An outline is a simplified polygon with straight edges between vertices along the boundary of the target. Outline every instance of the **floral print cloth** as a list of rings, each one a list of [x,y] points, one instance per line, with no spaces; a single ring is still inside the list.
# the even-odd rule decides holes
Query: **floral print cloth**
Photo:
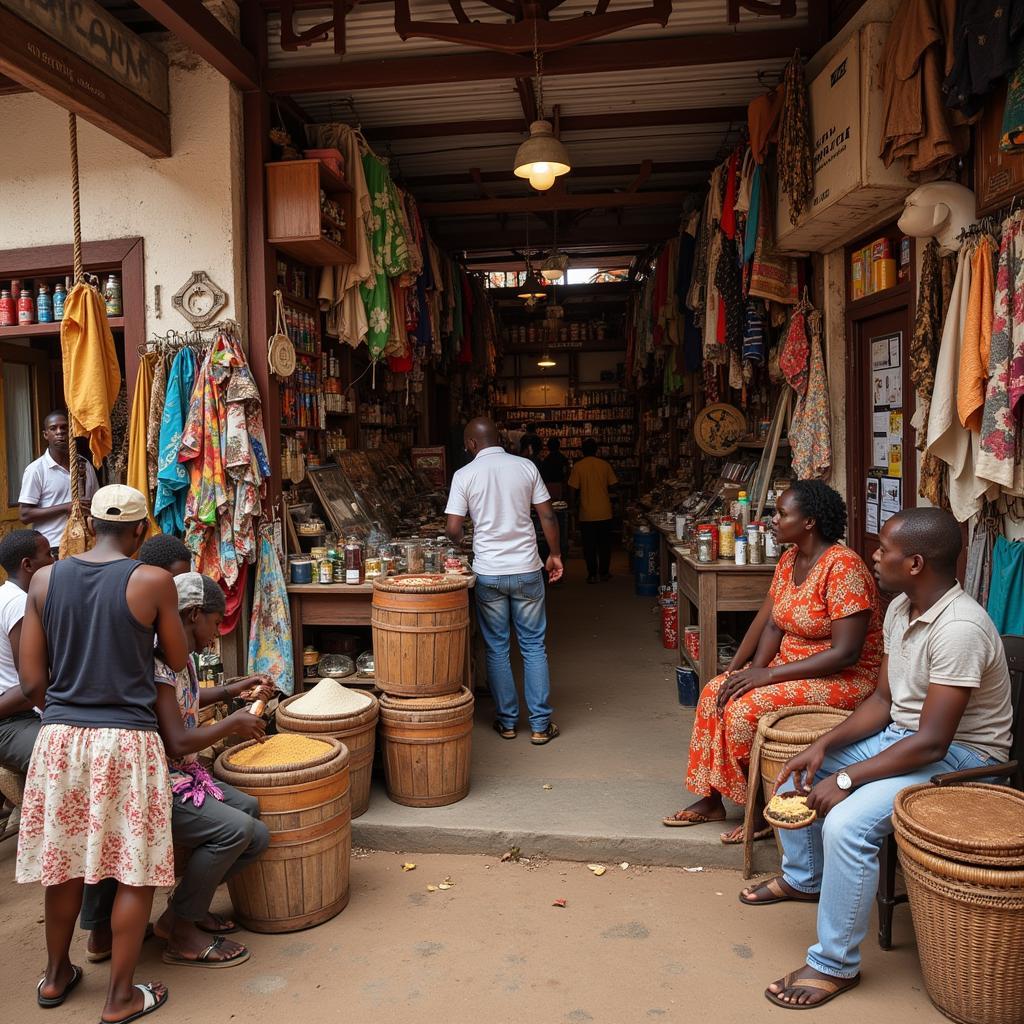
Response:
[[[286,583],[275,545],[273,527],[265,523],[260,529],[260,549],[251,620],[248,653],[248,673],[253,674],[261,673],[270,676],[277,688],[288,695],[293,694],[295,683],[290,614]]]
[[[212,577],[227,588],[234,587],[239,577],[240,564],[255,560],[255,521],[261,512],[264,483],[270,472],[259,393],[238,340],[229,332],[221,332],[210,348],[197,379],[181,443],[179,459],[189,467],[189,487],[185,507],[185,541],[193,552],[196,571]]]
[[[832,454],[830,423],[829,393],[821,340],[821,312],[812,309],[807,318],[810,336],[809,374],[806,393],[796,398],[788,435],[792,448],[792,467],[797,479],[826,479],[830,471]]]
[[[983,413],[976,469],[978,477],[1012,493],[1022,494],[1022,465],[1018,455],[1021,429],[1019,404],[1024,395],[1024,211],[1020,211],[1004,222],[996,278],[988,383]]]
[[[16,874],[17,882],[40,882],[46,887],[81,878],[90,885],[109,877],[130,886],[172,886],[175,881],[171,832],[171,789],[162,741],[156,731],[84,727],[56,724],[43,726],[36,741],[25,787],[18,844]]]
[[[869,610],[871,619],[860,657],[856,665],[828,677],[785,682],[757,688],[728,704],[722,717],[717,712],[717,693],[727,674],[717,676],[704,687],[698,704],[691,741],[686,787],[696,795],[707,796],[714,790],[743,805],[746,799],[749,758],[759,719],[767,713],[790,706],[818,705],[852,711],[875,690],[883,651],[882,630],[878,593],[874,579],[862,559],[849,549],[836,543],[822,554],[800,586],[793,581],[796,548],[783,553],[775,572],[768,597],[773,603],[772,620],[784,634],[780,649],[770,666],[780,666],[803,660],[831,648],[833,621]]]
[[[185,527],[185,503],[189,480],[188,469],[179,462],[179,453],[186,417],[189,411],[196,371],[195,356],[192,350],[186,347],[181,349],[176,355],[169,374],[160,425],[156,496],[154,503],[154,516],[162,533],[182,534]]]

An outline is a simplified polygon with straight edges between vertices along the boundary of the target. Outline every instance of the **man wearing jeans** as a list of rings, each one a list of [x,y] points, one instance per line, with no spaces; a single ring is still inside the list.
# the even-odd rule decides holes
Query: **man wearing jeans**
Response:
[[[883,589],[899,593],[887,611],[884,629],[885,652],[877,690],[855,712],[784,766],[776,787],[788,792],[791,777],[818,817],[808,828],[782,831],[783,875],[743,891],[740,902],[752,905],[792,901],[817,903],[817,943],[809,948],[805,965],[769,986],[765,994],[775,1004],[798,1009],[819,1006],[860,983],[860,952],[878,883],[880,846],[893,831],[891,819],[895,797],[904,788],[927,781],[936,774],[997,764],[1008,757],[1012,719],[1009,675],[1001,639],[983,608],[962,590],[955,577],[961,546],[960,527],[951,515],[934,507],[899,512],[884,525],[875,557],[876,574]]]
[[[456,544],[462,541],[466,514],[472,519],[478,619],[486,647],[488,678],[496,706],[495,730],[505,739],[515,739],[519,715],[519,701],[510,663],[510,638],[513,625],[524,664],[524,693],[529,712],[533,745],[546,744],[560,733],[551,721],[550,684],[545,644],[546,621],[544,568],[552,584],[563,576],[558,522],[536,465],[531,460],[508,454],[500,445],[497,427],[487,418],[472,419],[464,431],[464,445],[473,462],[454,473],[447,508],[447,534]],[[544,564],[540,558],[530,508],[535,507],[551,553]]]

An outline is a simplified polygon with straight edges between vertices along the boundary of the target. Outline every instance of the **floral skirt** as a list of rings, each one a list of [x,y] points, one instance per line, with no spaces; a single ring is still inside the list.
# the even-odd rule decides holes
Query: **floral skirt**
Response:
[[[26,783],[21,813],[16,872],[17,882],[42,882],[43,886],[58,885],[79,877],[92,884],[109,877],[131,886],[170,886],[175,884],[171,832],[171,789],[163,744],[157,732],[114,728],[90,728],[67,725],[44,725],[36,741]]]

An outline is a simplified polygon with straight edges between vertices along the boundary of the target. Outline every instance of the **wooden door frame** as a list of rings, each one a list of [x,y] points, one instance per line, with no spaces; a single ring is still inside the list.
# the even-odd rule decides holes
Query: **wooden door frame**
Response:
[[[918,471],[915,445],[906,443],[911,421],[916,411],[917,396],[911,385],[908,353],[914,325],[917,285],[916,271],[917,239],[912,239],[910,264],[908,278],[891,289],[853,301],[849,300],[851,255],[875,237],[885,233],[886,228],[882,228],[846,248],[846,291],[845,327],[847,343],[846,373],[847,419],[846,425],[848,537],[851,542],[863,533],[865,510],[859,484],[864,482],[853,472],[871,464],[866,458],[864,429],[851,429],[851,418],[865,414],[856,398],[861,392],[861,377],[865,369],[860,364],[863,350],[860,344],[860,324],[865,320],[906,309],[908,313],[902,361],[904,436],[902,474],[903,508],[917,507]]]
[[[37,349],[4,343],[0,345],[0,368],[6,362],[29,366],[33,373],[31,391],[34,458],[38,458],[43,450],[40,426],[42,417],[51,409],[50,396],[49,360],[46,353]],[[18,505],[8,506],[6,497],[9,480],[9,470],[5,449],[0,455],[0,493],[4,497],[0,506],[0,532],[4,524],[19,523],[20,518]],[[4,405],[6,399],[2,374],[0,374],[0,408]],[[0,440],[4,437],[5,425],[0,419]]]

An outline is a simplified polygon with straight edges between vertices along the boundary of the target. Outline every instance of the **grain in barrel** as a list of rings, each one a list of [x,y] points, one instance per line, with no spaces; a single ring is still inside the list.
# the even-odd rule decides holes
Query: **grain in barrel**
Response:
[[[261,818],[270,831],[270,846],[258,859],[227,881],[236,916],[243,926],[256,932],[287,932],[315,926],[343,911],[349,900],[349,865],[351,849],[351,820],[349,750],[332,737],[280,734],[261,741],[250,741],[229,749],[216,758],[214,776],[257,798]]]

